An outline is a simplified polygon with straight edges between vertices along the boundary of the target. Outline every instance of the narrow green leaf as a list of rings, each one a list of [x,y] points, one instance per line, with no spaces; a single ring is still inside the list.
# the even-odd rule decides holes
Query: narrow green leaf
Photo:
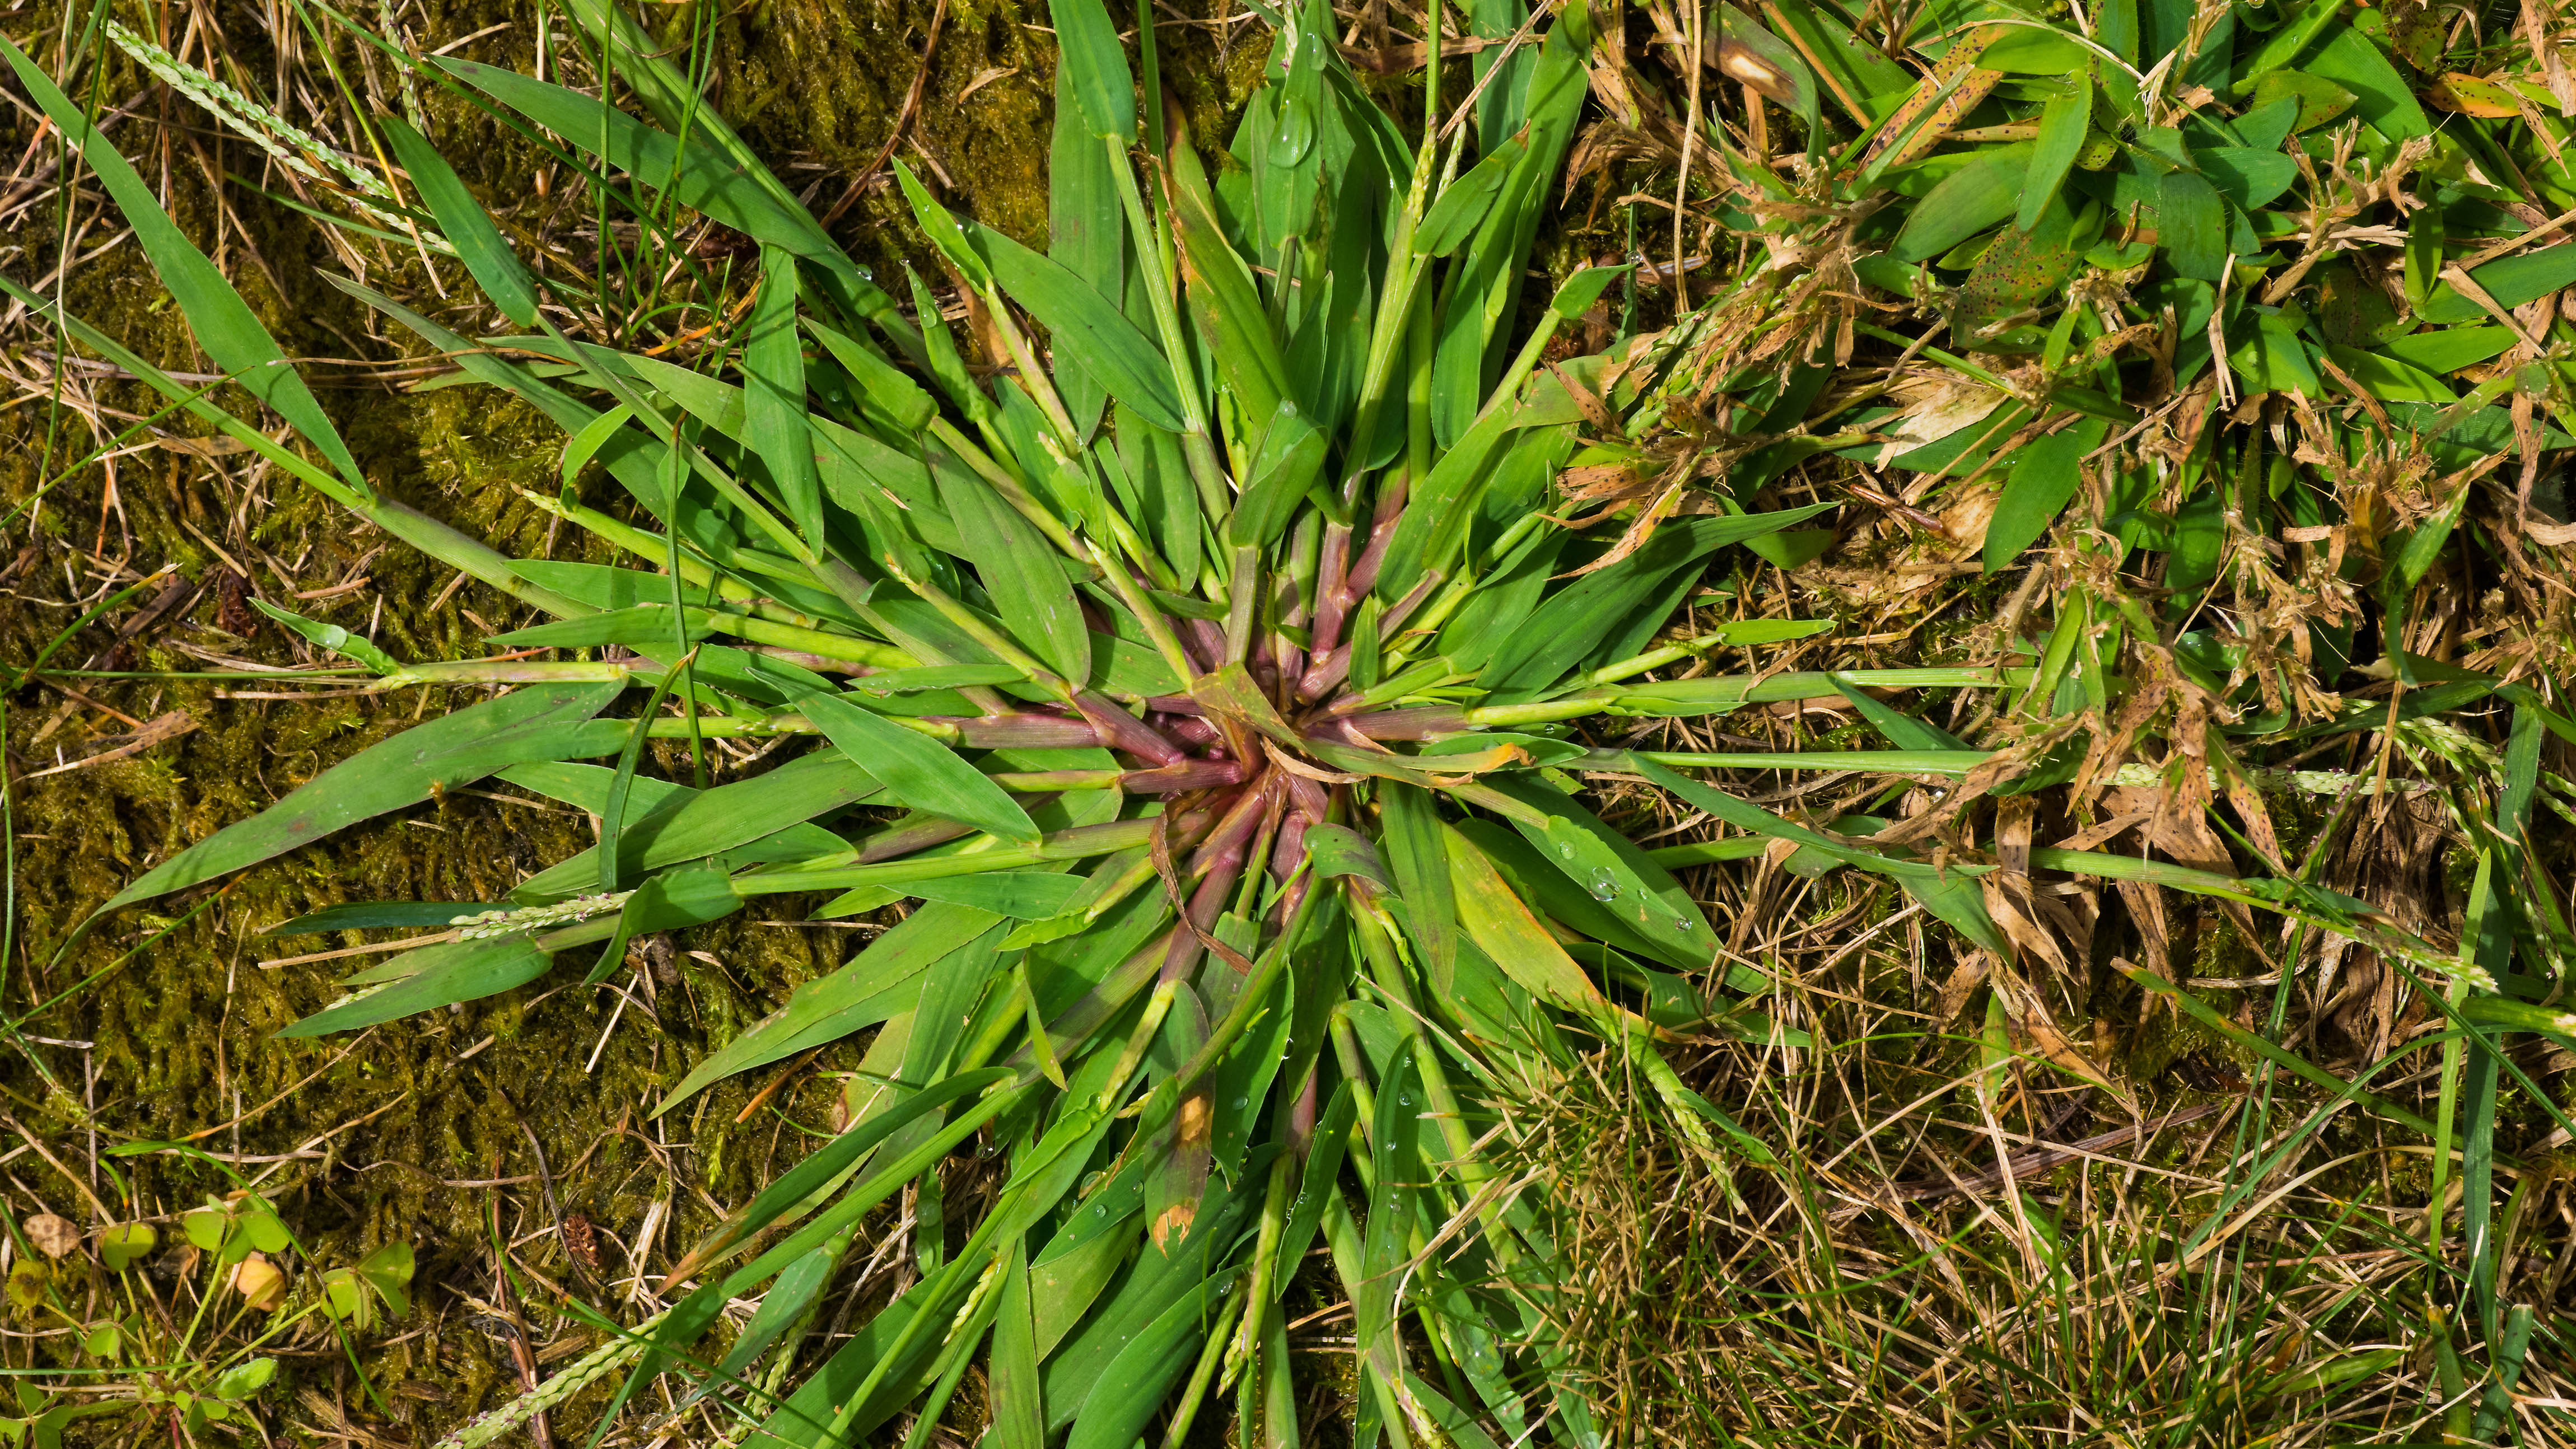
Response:
[[[465,785],[510,765],[607,753],[631,731],[624,722],[589,723],[626,686],[621,682],[532,686],[456,711],[365,750],[294,791],[267,810],[179,853],[118,894],[102,910],[108,910],[200,883],[287,852],[357,822],[431,798],[434,791]]]
[[[1457,947],[1457,905],[1448,862],[1448,850],[1436,802],[1428,790],[1389,779],[1377,788],[1383,823],[1382,840],[1395,885],[1426,970],[1435,984],[1448,983],[1454,970]]]
[[[808,425],[804,363],[796,323],[798,291],[797,261],[793,254],[774,246],[761,249],[761,275],[743,343],[742,360],[746,441],[767,466],[789,519],[817,551],[827,547],[814,439]]]
[[[1524,131],[1491,152],[1442,190],[1415,231],[1415,249],[1428,256],[1447,257],[1475,233],[1501,192],[1505,179],[1527,151],[1528,141]]]
[[[402,666],[383,650],[362,636],[352,634],[343,626],[306,619],[255,597],[252,601],[261,611],[318,647],[339,654],[380,675],[389,675],[399,672]]]
[[[1490,861],[1463,834],[1444,825],[1443,831],[1459,922],[1476,945],[1522,987],[1554,1005],[1597,1018],[1606,1017],[1608,1007],[1599,990],[1510,889]]]
[[[401,117],[383,116],[377,121],[422,200],[484,294],[508,318],[523,330],[537,326],[538,300],[535,282],[486,211],[473,197],[446,159]]]
[[[2047,101],[2042,110],[2038,137],[2031,156],[2015,224],[2020,231],[2030,232],[2056,197],[2084,144],[2090,123],[2093,85],[2089,69],[2076,74],[2070,94]]]
[[[2228,261],[2228,219],[2224,202],[2211,182],[2190,170],[2168,172],[2159,184],[2158,247],[2180,276],[2217,283]]]
[[[1052,0],[1049,7],[1060,51],[1059,67],[1070,74],[1077,103],[1093,137],[1132,145],[1136,134],[1135,82],[1116,28],[1100,0]]]
[[[2109,425],[2104,419],[2085,418],[2027,446],[2014,462],[2005,489],[1988,524],[1984,548],[1984,570],[1990,574],[2011,565],[2024,549],[2037,542],[2082,486],[2081,460],[2104,441]]]
[[[1935,259],[1974,236],[2016,215],[2029,177],[2033,147],[2025,143],[1986,150],[1942,180],[1914,206],[1888,252],[1904,263]]]
[[[1033,1312],[1033,1293],[1025,1243],[1014,1243],[1010,1260],[1004,1266],[1000,1302],[993,1329],[990,1368],[991,1425],[987,1442],[991,1449],[1045,1449],[1046,1427]]]
[[[1065,680],[1081,685],[1091,674],[1092,645],[1071,581],[1058,561],[1060,557],[1030,523],[978,478],[945,472],[938,479],[939,493],[958,531],[963,556],[977,564],[979,574],[1010,635]]]
[[[1002,838],[1025,843],[1037,841],[1041,831],[1008,793],[941,744],[835,695],[816,695],[802,702],[803,713],[852,761],[867,761],[867,767],[895,800],[911,808],[970,825]]]
[[[1171,369],[1156,345],[1093,286],[1060,264],[989,228],[970,221],[962,224],[962,238],[1001,291],[1028,310],[1048,331],[1054,349],[1074,358],[1116,398],[1156,426],[1179,432],[1183,424]]]
[[[83,157],[133,229],[136,241],[187,321],[192,334],[214,364],[289,423],[322,454],[355,497],[372,503],[375,494],[341,436],[298,372],[237,291],[161,208],[152,188],[90,122],[84,111],[16,46],[0,36],[0,54],[64,138]]]
[[[411,952],[395,959],[409,974],[289,1025],[277,1034],[286,1038],[306,1038],[361,1028],[459,1002],[474,1000],[506,991],[542,975],[552,964],[552,956],[536,947],[524,933],[509,936],[445,943]]]

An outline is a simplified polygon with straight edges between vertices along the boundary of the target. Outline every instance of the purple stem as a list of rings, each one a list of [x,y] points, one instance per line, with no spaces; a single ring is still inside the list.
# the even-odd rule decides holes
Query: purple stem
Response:
[[[1166,794],[1239,785],[1245,779],[1245,769],[1239,762],[1191,760],[1177,765],[1125,773],[1120,780],[1120,788],[1132,793],[1149,794]]]
[[[1102,742],[1112,748],[1124,750],[1157,766],[1172,766],[1187,760],[1186,753],[1167,739],[1096,692],[1084,691],[1076,695],[1074,705],[1098,732]]]
[[[1422,706],[1412,708],[1356,715],[1333,723],[1371,740],[1384,741],[1390,740],[1415,741],[1463,732],[1467,727],[1463,711],[1453,706]]]
[[[1328,652],[1338,643],[1348,607],[1342,588],[1347,576],[1351,530],[1344,524],[1327,524],[1321,544],[1321,560],[1316,592],[1317,608],[1315,624],[1311,632],[1310,651],[1317,654]]]

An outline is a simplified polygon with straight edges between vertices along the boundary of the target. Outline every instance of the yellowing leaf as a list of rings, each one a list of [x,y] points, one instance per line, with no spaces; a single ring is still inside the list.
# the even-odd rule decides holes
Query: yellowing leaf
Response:
[[[1597,988],[1502,879],[1493,864],[1454,827],[1444,827],[1458,920],[1475,944],[1518,984],[1552,1004],[1600,1017],[1607,1015],[1608,1004]]]

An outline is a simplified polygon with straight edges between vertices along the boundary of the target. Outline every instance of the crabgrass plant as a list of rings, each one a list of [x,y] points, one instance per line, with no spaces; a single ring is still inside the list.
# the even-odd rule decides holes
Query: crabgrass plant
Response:
[[[597,846],[526,880],[507,909],[385,903],[328,910],[283,929],[428,928],[291,1034],[342,1032],[513,989],[586,952],[593,981],[620,966],[626,941],[792,894],[829,919],[916,902],[900,923],[695,1068],[663,1109],[720,1079],[874,1027],[851,1122],[673,1267],[674,1306],[549,1386],[555,1397],[622,1368],[619,1406],[662,1373],[681,1373],[778,1443],[848,1443],[907,1413],[921,1443],[978,1361],[997,1444],[1178,1442],[1228,1393],[1248,1444],[1296,1436],[1281,1296],[1318,1243],[1357,1309],[1360,1429],[1476,1443],[1599,1437],[1585,1402],[1560,1392],[1529,1293],[1552,1272],[1545,1213],[1479,1150],[1483,1094],[1593,1043],[1635,1055],[1702,1151],[1762,1154],[1659,1068],[1655,1029],[1710,1022],[1764,1034],[1752,975],[1703,991],[1717,938],[1674,877],[1576,802],[1568,769],[1622,761],[1564,736],[1585,716],[1698,714],[1873,685],[1990,685],[1989,669],[1645,679],[1665,665],[1828,627],[1766,621],[1655,644],[1713,555],[1820,511],[1698,515],[1642,539],[1588,538],[1548,516],[1552,474],[1653,392],[1659,355],[1646,344],[1540,369],[1542,351],[1617,275],[1579,271],[1516,336],[1529,248],[1585,94],[1586,12],[1566,9],[1447,111],[1435,79],[1419,117],[1390,116],[1343,67],[1327,8],[1276,14],[1276,63],[1215,179],[1159,104],[1150,26],[1132,64],[1099,0],[1054,10],[1062,48],[1049,256],[945,210],[906,172],[901,184],[971,323],[963,346],[928,283],[909,278],[910,314],[842,253],[621,16],[587,14],[650,120],[565,88],[462,61],[424,72],[557,142],[644,216],[675,201],[748,234],[760,249],[733,342],[699,368],[573,340],[551,321],[540,281],[416,129],[378,121],[413,190],[402,220],[456,255],[519,335],[472,340],[355,283],[340,284],[565,428],[564,489],[544,506],[630,554],[634,568],[512,560],[377,492],[265,329],[72,101],[14,49],[8,62],[129,218],[210,358],[303,439],[295,450],[22,288],[28,306],[358,515],[556,618],[492,642],[619,658],[397,663],[343,630],[280,618],[394,685],[509,686],[353,759],[137,879],[110,909],[197,886],[439,791],[493,775],[597,815]],[[765,1355],[793,1358],[818,1294],[881,1205],[909,1193],[922,1273],[798,1385],[752,1384]],[[1010,1163],[991,1199],[950,1225],[939,1166],[977,1139]],[[701,742],[786,735],[815,745],[754,779],[712,783]],[[650,738],[689,741],[688,783],[643,773]],[[730,1342],[707,1342],[729,1302],[767,1290]],[[483,1443],[552,1400],[542,1395],[459,1435]],[[632,507],[586,501],[594,464]]]
[[[2006,803],[1995,862],[1914,844],[1970,803],[2066,778],[2048,708],[2104,698],[2101,634],[2129,616],[2072,614],[2032,668],[1710,673],[1702,658],[1821,633],[1829,620],[1761,619],[1672,633],[1712,558],[1736,545],[1784,567],[1814,556],[1816,505],[1754,513],[1738,495],[1575,521],[1569,480],[1632,476],[1645,447],[1693,424],[1744,308],[1542,366],[1619,270],[1589,267],[1523,307],[1532,240],[1581,113],[1596,36],[1580,4],[1513,28],[1477,57],[1468,94],[1443,98],[1435,6],[1419,115],[1391,115],[1345,68],[1326,6],[1272,12],[1272,61],[1216,174],[1161,101],[1150,25],[1127,51],[1099,0],[1061,0],[1049,252],[947,212],[909,172],[898,178],[966,327],[917,275],[895,297],[847,257],[628,19],[574,3],[637,108],[467,61],[385,58],[516,125],[648,223],[686,207],[757,243],[733,325],[691,365],[567,336],[549,306],[581,292],[532,272],[416,128],[377,121],[410,195],[368,202],[461,263],[516,334],[472,339],[352,281],[339,284],[568,435],[553,512],[624,552],[631,567],[511,559],[377,492],[269,334],[76,105],[18,51],[4,58],[124,213],[218,369],[302,437],[299,451],[12,282],[29,309],[351,511],[554,619],[493,637],[511,659],[398,663],[342,629],[281,617],[393,687],[435,683],[507,688],[364,753],[138,879],[110,909],[201,884],[488,775],[595,814],[597,845],[526,880],[505,909],[393,902],[328,910],[286,930],[416,926],[426,933],[292,1033],[341,1032],[516,988],[589,951],[592,981],[619,967],[627,941],[791,894],[828,919],[915,902],[899,923],[691,1070],[663,1110],[719,1080],[870,1029],[848,1124],[673,1266],[674,1305],[455,1441],[478,1445],[614,1372],[617,1408],[666,1373],[773,1444],[847,1443],[910,1417],[905,1443],[926,1443],[976,1365],[996,1446],[1180,1444],[1230,1395],[1241,1444],[1296,1442],[1283,1293],[1314,1250],[1353,1308],[1355,1441],[1601,1442],[1551,1309],[1565,1270],[1549,1183],[1490,1145],[1500,1106],[1608,1056],[1718,1187],[1786,1159],[1683,1083],[1658,1049],[1674,1030],[1807,1047],[1670,869],[1758,853],[1887,879],[1999,962],[2054,950],[2026,881],[2032,867],[2187,891],[2370,943],[2389,961],[2447,980],[2453,1056],[2507,1028],[2564,1033],[2564,1018],[2286,865],[2269,877],[2028,842],[2028,809]],[[1799,698],[1855,708],[1897,749],[1727,755],[1598,748],[1582,721],[1687,719]],[[1954,806],[1913,825],[1794,823],[1683,771],[1848,768],[1949,783]],[[882,1206],[903,1195],[915,1215],[919,1277],[794,1381],[818,1295]],[[1577,771],[1647,781],[1739,837],[1649,853],[1584,806]],[[2042,715],[2033,736],[1981,751],[1885,705],[1885,688],[1996,689]],[[2502,862],[2533,802],[2538,732],[2571,728],[2526,689],[2487,839]],[[758,777],[716,783],[702,742],[788,737],[814,743]],[[940,1166],[972,1141],[1006,1164],[992,1193],[949,1218]],[[2248,1032],[2248,1048],[2399,1121],[2424,1121]],[[645,774],[650,739],[687,742],[686,782]],[[711,1338],[730,1302],[760,1300],[730,1339]],[[2208,798],[2201,753],[2183,754],[2181,789]],[[1960,84],[1940,69],[1909,127]],[[2039,996],[2000,970],[2023,1026]]]

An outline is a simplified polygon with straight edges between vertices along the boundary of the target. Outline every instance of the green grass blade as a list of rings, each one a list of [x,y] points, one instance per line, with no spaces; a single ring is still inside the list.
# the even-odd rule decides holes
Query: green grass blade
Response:
[[[964,823],[1003,839],[1027,843],[1040,839],[1039,828],[1011,796],[944,746],[834,695],[815,695],[801,702],[804,713],[851,761],[861,761],[894,800],[910,808]]]
[[[1115,398],[1156,426],[1175,431],[1183,430],[1181,403],[1167,362],[1157,346],[1094,287],[1066,267],[979,223],[963,222],[961,232],[1000,290],[1047,327],[1054,348],[1073,358]]]
[[[479,999],[515,988],[547,972],[554,958],[523,933],[503,937],[452,942],[408,953],[391,964],[408,966],[410,974],[287,1026],[277,1034],[287,1038],[307,1038],[362,1028],[459,1002]]]
[[[794,255],[778,247],[762,248],[760,279],[742,348],[746,442],[767,466],[790,520],[817,551],[827,547],[813,435],[807,421],[807,396],[803,357],[796,322],[798,290],[797,263]]]
[[[523,328],[536,326],[538,300],[535,281],[484,210],[444,158],[402,118],[387,116],[378,121],[419,195],[485,295],[508,319]]]
[[[455,712],[372,747],[320,775],[260,814],[181,852],[123,890],[102,908],[102,912],[194,885],[283,854],[357,822],[431,798],[435,791],[470,783],[510,765],[604,753],[629,730],[621,723],[602,728],[591,719],[625,688],[624,682],[530,686]]]
[[[138,243],[189,323],[190,330],[220,371],[235,375],[240,385],[285,419],[324,456],[345,486],[359,501],[374,502],[374,492],[326,412],[242,297],[161,208],[149,185],[92,125],[84,112],[15,45],[0,37],[0,55],[71,146],[78,151],[132,226]]]
[[[1060,69],[1069,74],[1076,104],[1091,137],[1133,144],[1136,134],[1135,82],[1116,28],[1100,0],[1052,0],[1049,9],[1061,51]]]

